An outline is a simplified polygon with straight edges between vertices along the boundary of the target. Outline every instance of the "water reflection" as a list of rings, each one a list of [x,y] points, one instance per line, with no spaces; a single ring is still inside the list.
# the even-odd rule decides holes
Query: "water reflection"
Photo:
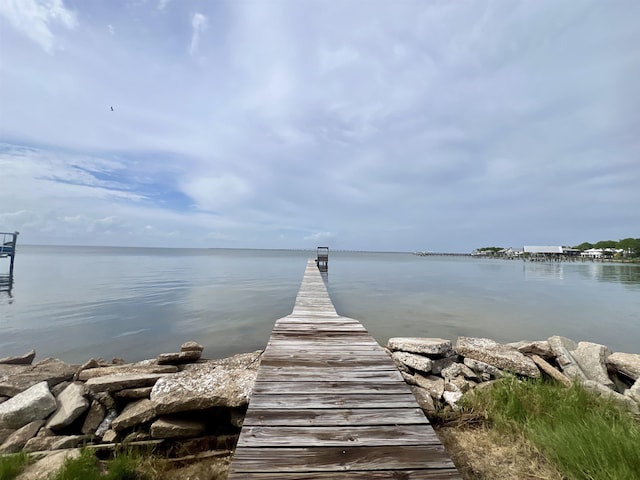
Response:
[[[585,278],[592,279],[603,282],[608,282],[619,283],[632,288],[640,288],[640,265],[632,264],[614,264],[592,263],[594,264],[580,265],[578,271],[581,276]]]
[[[564,266],[562,263],[554,262],[523,262],[523,268],[524,278],[527,280],[555,279],[562,280],[564,277]]]
[[[9,299],[8,303],[12,303],[13,299],[12,291],[13,287],[13,276],[7,275],[0,275],[0,296],[6,295]]]
[[[568,272],[573,272],[586,279],[595,280],[602,282],[618,283],[635,289],[640,287],[640,265],[636,264],[605,263],[595,262],[581,263],[543,262],[523,262],[523,271],[525,279],[541,280],[542,279],[555,279],[562,280]]]

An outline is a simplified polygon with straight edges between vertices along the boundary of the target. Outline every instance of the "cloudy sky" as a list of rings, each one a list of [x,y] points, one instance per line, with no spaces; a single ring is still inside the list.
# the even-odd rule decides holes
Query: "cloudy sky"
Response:
[[[640,236],[640,1],[542,1],[235,0],[225,1],[167,0],[0,0],[0,231],[20,230],[22,244],[299,248],[326,244],[336,249],[468,251],[481,246],[559,245]]]

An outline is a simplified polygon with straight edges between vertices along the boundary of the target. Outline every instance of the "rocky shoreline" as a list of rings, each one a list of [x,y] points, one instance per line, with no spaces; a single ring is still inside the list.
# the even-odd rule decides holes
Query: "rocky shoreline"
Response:
[[[62,454],[83,445],[98,449],[113,449],[120,445],[190,445],[189,451],[198,453],[234,449],[262,356],[261,350],[218,360],[202,359],[203,347],[195,342],[186,342],[178,352],[162,354],[154,359],[131,363],[116,358],[111,362],[92,359],[82,365],[72,365],[51,357],[33,364],[36,352],[32,351],[22,356],[0,359],[0,455],[23,451],[42,458],[43,470],[50,473],[67,456]],[[456,409],[463,394],[475,388],[482,388],[507,373],[526,378],[549,377],[568,385],[576,378],[590,391],[611,398],[635,414],[640,412],[640,354],[612,353],[606,346],[588,342],[575,342],[564,337],[554,336],[546,340],[503,344],[485,338],[459,337],[454,345],[451,341],[437,338],[391,338],[385,348],[428,416],[447,406]],[[34,475],[23,478],[40,478]]]

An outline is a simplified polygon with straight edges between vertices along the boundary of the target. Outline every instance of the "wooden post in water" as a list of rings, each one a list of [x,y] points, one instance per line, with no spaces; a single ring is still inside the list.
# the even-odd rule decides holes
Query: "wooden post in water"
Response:
[[[17,238],[19,234],[19,232],[15,231],[12,236],[13,240],[12,241],[12,246],[13,246],[10,259],[10,266],[9,275],[11,281],[13,277],[13,275],[14,263],[16,250],[17,242]]]

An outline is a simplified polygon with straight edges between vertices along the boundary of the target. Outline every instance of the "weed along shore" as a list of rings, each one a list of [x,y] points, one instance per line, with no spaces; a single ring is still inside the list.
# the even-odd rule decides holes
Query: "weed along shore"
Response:
[[[485,338],[459,337],[456,342],[434,338],[390,338],[386,350],[446,447],[463,478],[633,478],[626,473],[640,471],[640,432],[638,421],[640,401],[640,355],[614,352],[602,345],[555,336],[542,341],[501,344]],[[35,362],[35,353],[0,359],[0,468],[1,478],[44,479],[58,471],[82,471],[84,476],[58,478],[161,478],[226,479],[263,355],[262,350],[216,360],[204,359],[202,345],[188,341],[177,352],[160,354],[156,358],[133,363],[91,359],[81,366],[50,358]],[[598,438],[587,445],[579,444],[584,435]],[[113,471],[127,471],[120,476],[100,476]],[[553,425],[545,424],[543,418],[552,418]]]

